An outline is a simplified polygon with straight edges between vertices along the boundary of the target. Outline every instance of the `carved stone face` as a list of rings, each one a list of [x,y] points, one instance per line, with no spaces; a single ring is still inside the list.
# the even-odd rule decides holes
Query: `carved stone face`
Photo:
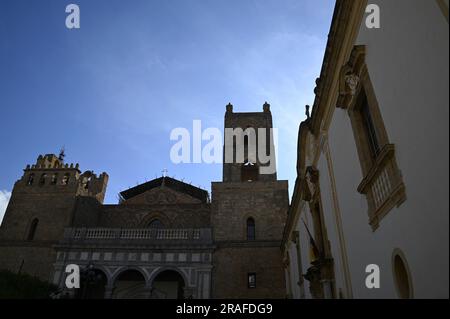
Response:
[[[319,180],[318,171],[314,168],[311,166],[310,165],[307,169],[306,175],[306,179],[310,194],[311,194],[313,197],[315,193],[318,186],[318,184],[317,186]]]
[[[345,79],[346,87],[349,93],[353,96],[356,94],[356,90],[358,86],[359,82],[359,77],[355,74],[349,74],[345,76]]]

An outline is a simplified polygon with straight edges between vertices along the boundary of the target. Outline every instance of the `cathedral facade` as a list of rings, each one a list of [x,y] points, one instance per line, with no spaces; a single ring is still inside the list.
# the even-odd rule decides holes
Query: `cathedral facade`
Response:
[[[223,181],[212,183],[211,199],[207,191],[166,176],[161,177],[121,192],[119,203],[115,205],[103,204],[109,176],[105,172],[97,176],[91,171],[81,172],[79,165],[67,164],[62,156],[48,154],[38,157],[36,164],[27,166],[22,177],[16,182],[0,230],[0,267],[16,272],[28,273],[59,286],[62,295],[80,298],[285,298],[286,291],[281,249],[281,242],[288,206],[288,182],[277,180],[276,173],[268,175],[260,174],[259,163],[229,163],[223,165]],[[229,103],[225,116],[225,128],[272,128],[271,108],[266,102],[262,112],[236,113]],[[81,289],[67,289],[65,282],[67,265],[78,265],[81,270]]]

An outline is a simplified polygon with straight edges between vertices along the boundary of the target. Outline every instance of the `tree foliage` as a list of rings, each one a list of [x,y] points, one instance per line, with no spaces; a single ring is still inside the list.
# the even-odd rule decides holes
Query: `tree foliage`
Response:
[[[43,281],[36,277],[31,276],[27,274],[17,274],[10,271],[4,270],[0,270],[0,299],[48,299],[52,292],[56,291],[57,287],[47,282]]]

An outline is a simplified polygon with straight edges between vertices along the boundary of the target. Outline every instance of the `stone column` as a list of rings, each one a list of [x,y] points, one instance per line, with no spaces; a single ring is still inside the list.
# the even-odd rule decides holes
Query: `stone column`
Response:
[[[114,286],[107,285],[108,286],[105,286],[104,300],[105,299],[112,299],[114,288]]]
[[[146,294],[145,299],[152,299],[154,298],[153,293],[153,289],[152,285],[148,284],[146,284],[145,287],[145,292],[146,290],[145,296]]]
[[[194,293],[194,288],[190,287],[184,287],[183,292],[183,298],[186,299],[193,299],[195,298]]]

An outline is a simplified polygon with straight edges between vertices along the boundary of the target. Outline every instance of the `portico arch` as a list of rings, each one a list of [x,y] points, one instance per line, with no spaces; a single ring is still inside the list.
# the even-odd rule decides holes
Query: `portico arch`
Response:
[[[113,284],[112,299],[143,299],[148,298],[149,292],[147,281],[147,277],[145,272],[138,268],[132,267],[126,267],[116,272],[116,274],[113,278]]]
[[[143,268],[139,267],[128,266],[124,266],[115,270],[112,275],[110,281],[111,284],[113,284],[122,273],[128,270],[134,270],[138,272],[142,275],[145,280],[146,283],[150,282],[149,281],[149,274]]]
[[[157,270],[151,275],[150,280],[151,285],[152,289],[151,298],[158,299],[179,299],[192,298],[192,294],[188,288],[189,283],[188,279],[183,271],[179,269],[172,267],[164,267]]]

